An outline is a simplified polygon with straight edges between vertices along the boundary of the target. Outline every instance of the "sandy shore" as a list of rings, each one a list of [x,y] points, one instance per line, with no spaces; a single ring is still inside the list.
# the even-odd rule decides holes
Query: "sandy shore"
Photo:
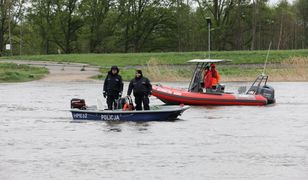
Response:
[[[43,78],[38,81],[53,82],[65,82],[84,81],[96,81],[90,78],[92,77],[100,74],[98,66],[92,66],[87,64],[77,63],[61,63],[46,61],[40,61],[8,60],[4,60],[0,62],[8,62],[18,64],[22,64],[39,67],[44,67],[48,69],[50,73]]]

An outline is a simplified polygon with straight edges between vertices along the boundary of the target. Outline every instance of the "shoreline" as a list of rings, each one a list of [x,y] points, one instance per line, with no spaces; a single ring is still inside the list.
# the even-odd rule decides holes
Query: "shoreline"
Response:
[[[101,72],[99,66],[95,66],[83,63],[58,62],[44,61],[39,61],[17,60],[0,60],[0,62],[20,64],[38,67],[44,67],[48,69],[49,73],[42,78],[35,81],[50,82],[72,82],[89,81],[87,82],[96,81],[101,81],[101,79],[96,79],[93,77],[103,76],[104,78],[104,73]],[[308,72],[306,65],[307,64],[301,65],[298,67],[294,67],[284,64],[280,65],[274,64],[275,67],[281,71],[277,72],[275,69],[269,69],[267,70],[269,77],[269,82],[307,82],[308,80],[307,76],[305,72]],[[170,74],[164,75],[160,72],[155,72],[154,76],[149,67],[145,67],[145,72],[146,76],[150,78],[152,82],[160,82],[160,80],[164,79],[163,83],[164,82],[190,82],[190,77],[171,78],[172,75],[178,76],[180,74],[176,72]],[[221,82],[249,82],[254,81],[257,76],[255,70],[254,74],[249,75],[245,74],[229,75],[225,75],[221,74]],[[253,65],[246,64],[242,64],[238,66],[245,69],[250,68],[256,68],[256,66],[261,67],[261,65],[251,64]],[[224,68],[228,67],[233,68],[237,65],[223,65]],[[162,76],[170,77],[168,78],[170,79],[161,77]],[[299,70],[302,71],[299,75]],[[123,68],[127,70],[127,67]],[[160,68],[163,69],[164,67]]]
[[[89,81],[94,80],[90,77],[96,76],[100,74],[99,69],[99,67],[95,66],[91,66],[87,64],[79,63],[61,63],[46,61],[37,61],[17,60],[1,60],[0,62],[11,63],[26,65],[37,67],[44,67],[48,69],[49,73],[42,78],[36,81],[53,82],[62,82]]]

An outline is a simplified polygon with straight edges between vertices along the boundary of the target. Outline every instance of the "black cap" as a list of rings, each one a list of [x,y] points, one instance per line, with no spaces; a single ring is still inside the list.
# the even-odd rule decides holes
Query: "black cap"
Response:
[[[118,67],[117,66],[113,66],[112,65],[111,70],[115,69],[118,70]]]
[[[117,66],[112,66],[110,71],[109,72],[110,74],[112,70],[117,70],[117,73],[119,73],[119,70]]]
[[[140,69],[136,70],[136,73],[138,73],[142,75],[142,70],[138,70]]]

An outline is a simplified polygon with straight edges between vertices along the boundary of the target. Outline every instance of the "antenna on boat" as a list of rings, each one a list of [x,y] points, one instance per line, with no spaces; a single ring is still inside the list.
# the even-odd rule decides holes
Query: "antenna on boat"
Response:
[[[271,47],[272,42],[270,42],[269,47],[267,54],[266,59],[263,70],[262,74],[264,77],[265,73],[266,67],[269,55],[269,54]]]
[[[260,90],[266,86],[268,80],[268,76],[266,75],[265,74],[266,67],[268,59],[269,54],[271,47],[272,42],[270,42],[269,47],[266,58],[264,65],[263,71],[261,75],[258,76],[249,89],[246,93],[247,94],[256,94],[260,93]],[[263,82],[263,87],[262,85]]]
[[[211,42],[211,37],[210,33],[211,25],[211,19],[212,18],[208,17],[206,19],[208,27],[208,57],[210,60],[210,56],[211,44],[210,45]]]

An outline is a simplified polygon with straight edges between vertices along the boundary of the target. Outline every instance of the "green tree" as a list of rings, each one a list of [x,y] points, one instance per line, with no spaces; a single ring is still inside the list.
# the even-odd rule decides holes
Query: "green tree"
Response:
[[[263,26],[262,22],[264,19],[264,13],[267,6],[266,3],[269,1],[267,0],[253,0],[252,7],[252,13],[251,34],[251,45],[250,49],[253,50],[255,50],[257,45],[258,48],[256,49],[261,49],[261,29]],[[259,32],[259,34],[256,33]],[[258,38],[257,36],[258,34]]]
[[[212,50],[218,50],[267,49],[269,42],[273,42],[273,48],[281,49],[300,48],[308,48],[308,0],[297,0],[294,5],[288,4],[286,0],[282,0],[275,6],[269,5],[267,0],[137,0],[29,0],[26,7],[23,0],[0,0],[0,54],[4,53],[5,44],[9,43],[13,44],[13,53],[21,52],[22,48],[25,53],[40,53],[44,54],[57,53],[59,49],[65,53],[98,52],[126,52],[181,51],[207,50],[208,34],[206,19],[209,16],[212,20]],[[21,18],[23,13],[26,19]]]
[[[234,49],[238,50],[249,49],[248,46],[251,34],[251,26],[250,28],[251,22],[251,16],[252,18],[250,11],[250,0],[237,0],[236,2],[235,9],[230,14],[230,21],[234,21],[230,24],[233,24],[229,32],[229,36],[233,38],[231,39],[230,43],[228,43],[232,46],[228,48],[230,49]]]
[[[293,9],[287,1],[288,0],[281,0],[275,10],[274,20],[276,23],[276,27],[278,27],[276,31],[278,36],[275,38],[277,38],[275,43],[278,50],[280,49],[284,49],[291,48],[294,32],[294,28],[295,17]]]
[[[36,33],[40,36],[39,43],[41,51],[41,53],[46,54],[52,53],[51,52],[50,47],[53,42],[52,29],[54,21],[55,12],[54,9],[54,5],[55,5],[53,0],[32,0],[32,5],[29,9],[29,13],[27,17],[33,29],[35,35]]]
[[[104,38],[104,32],[107,27],[106,26],[107,23],[104,21],[107,21],[109,11],[115,3],[113,0],[83,0],[82,3],[80,11],[83,16],[88,33],[89,44],[89,48],[90,52],[99,52],[98,48],[101,44]]]
[[[299,35],[301,40],[301,48],[303,48],[303,49],[308,47],[308,1],[306,0],[297,0],[295,4],[295,5],[297,9],[297,15],[299,22],[298,20],[298,25],[301,27],[302,31],[301,35]]]
[[[15,42],[12,42],[13,35],[13,31],[17,25],[21,13],[20,9],[24,3],[24,1],[14,0],[0,0],[0,55],[3,55],[5,51],[5,45],[7,44],[11,44],[11,45]]]
[[[190,50],[194,49],[194,36],[195,32],[193,26],[194,28],[193,12],[191,11],[191,7],[189,6],[189,2],[182,0],[176,0],[176,7],[174,17],[176,20],[176,32],[177,46],[177,50],[180,51]],[[172,11],[172,7],[170,10]]]
[[[120,4],[120,14],[122,14],[122,19],[121,26],[123,30],[122,33],[122,37],[120,41],[124,42],[124,52],[132,51],[133,52],[140,52],[143,48],[152,34],[154,32],[166,21],[167,17],[164,10],[169,8],[173,2],[165,0],[166,1],[154,0],[141,0],[137,1],[131,0],[123,0]]]
[[[51,29],[52,27],[53,32],[52,33],[54,42],[66,53],[70,53],[74,51],[74,50],[78,51],[78,47],[76,43],[78,38],[78,33],[77,31],[83,26],[83,22],[81,18],[78,10],[80,2],[81,1],[75,0],[54,0],[55,2],[54,9],[55,7],[55,14],[53,23]]]
[[[213,36],[213,42],[214,40],[213,47],[216,49],[221,50],[226,49],[226,44],[227,46],[228,41],[226,41],[228,38],[228,30],[234,25],[232,21],[230,21],[230,16],[231,12],[235,9],[235,0],[196,0],[197,4],[198,3],[199,7],[202,11],[204,20],[208,17],[211,17],[213,23],[212,26],[214,28],[212,32]]]

